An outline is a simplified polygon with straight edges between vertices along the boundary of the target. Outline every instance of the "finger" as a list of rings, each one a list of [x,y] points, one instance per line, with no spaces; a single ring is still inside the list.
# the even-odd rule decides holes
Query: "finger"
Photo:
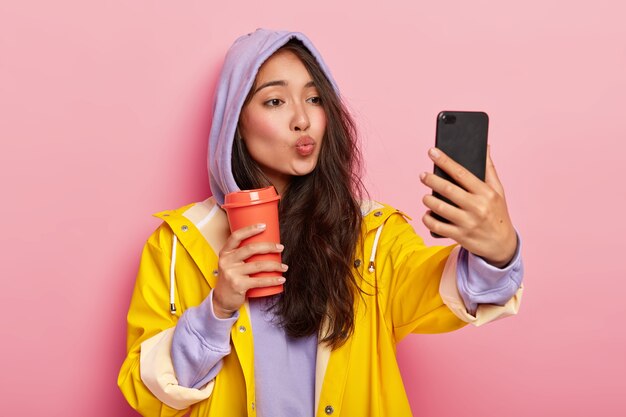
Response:
[[[488,146],[487,158],[486,169],[485,182],[489,185],[501,195],[504,196],[504,189],[499,178],[492,159],[490,153],[490,146]]]
[[[437,148],[431,148],[429,151],[429,155],[433,162],[447,173],[451,176],[450,177],[466,190],[473,193],[484,187],[484,183],[464,167],[445,154],[444,152]]]
[[[466,218],[464,211],[434,196],[430,195],[425,195],[422,200],[425,206],[429,208],[433,212],[445,218],[451,222],[456,225],[462,225]]]
[[[256,273],[263,272],[275,272],[279,275],[287,271],[288,266],[279,262],[271,261],[252,261],[254,262],[249,262],[239,265],[234,269],[237,274],[250,276]]]
[[[242,246],[232,251],[232,256],[233,262],[238,262],[244,261],[251,256],[259,254],[278,253],[282,252],[284,249],[284,245],[271,242],[256,242],[258,243],[253,243]]]
[[[424,172],[420,176],[422,183],[433,190],[451,201],[458,206],[464,208],[469,204],[469,200],[471,197],[469,193],[460,187],[434,174]]]
[[[254,278],[254,277],[246,280],[247,289],[264,287],[280,285],[286,281],[284,277],[274,277]]]
[[[232,251],[238,248],[242,241],[245,239],[263,232],[266,228],[265,224],[260,223],[258,224],[252,225],[233,231],[222,249],[223,252],[227,252]]]
[[[423,224],[432,232],[440,236],[455,239],[458,234],[457,227],[452,224],[448,224],[440,221],[431,216],[431,212],[427,212],[422,218]]]

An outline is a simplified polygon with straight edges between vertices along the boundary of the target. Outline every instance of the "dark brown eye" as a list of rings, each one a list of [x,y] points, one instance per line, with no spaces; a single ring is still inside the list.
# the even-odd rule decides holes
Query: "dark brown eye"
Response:
[[[263,103],[268,106],[273,107],[279,106],[282,102],[280,99],[270,99]]]

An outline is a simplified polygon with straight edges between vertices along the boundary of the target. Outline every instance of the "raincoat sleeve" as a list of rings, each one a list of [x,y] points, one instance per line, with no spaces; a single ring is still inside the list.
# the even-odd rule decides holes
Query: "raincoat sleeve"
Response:
[[[397,343],[410,333],[438,333],[456,330],[471,322],[475,325],[478,317],[479,325],[518,311],[511,304],[519,305],[518,300],[510,301],[504,306],[486,306],[491,309],[489,317],[483,318],[484,305],[479,305],[475,316],[470,315],[467,311],[455,283],[456,261],[458,246],[426,246],[403,216],[399,213],[390,216],[385,223],[380,239],[379,247],[376,258],[377,270],[377,285],[386,320]],[[451,277],[446,283],[454,286],[447,289],[446,297],[454,290],[456,295],[445,300],[440,292],[443,276]],[[448,305],[452,300],[455,304],[453,309]]]
[[[127,344],[127,356],[122,365],[118,378],[118,385],[130,405],[144,416],[153,416],[168,417],[185,415],[189,406],[210,397],[213,386],[213,380],[201,389],[187,388],[178,385],[169,353],[175,328],[178,318],[169,312],[169,277],[170,259],[168,249],[172,244],[172,233],[168,226],[163,223],[149,239],[144,248],[127,318],[128,323]]]

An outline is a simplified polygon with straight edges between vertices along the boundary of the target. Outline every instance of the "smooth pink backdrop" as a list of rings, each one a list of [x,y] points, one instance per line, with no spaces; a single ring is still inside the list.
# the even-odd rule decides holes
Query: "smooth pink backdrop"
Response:
[[[405,2],[321,1],[306,3],[278,0],[259,2],[60,1],[0,1],[0,177],[3,202],[0,229],[2,326],[0,395],[3,415],[40,416],[134,416],[115,385],[125,348],[125,317],[143,242],[159,223],[149,214],[205,198],[209,193],[205,161],[212,92],[223,55],[235,38],[260,26],[305,31],[323,53],[360,125],[367,168],[367,181],[372,196],[413,214],[415,228],[431,242],[419,220],[423,211],[418,173],[432,169],[425,152],[433,144],[435,115],[441,109],[479,109],[490,113],[492,154],[507,192],[511,214],[523,237],[527,289],[521,315],[479,329],[467,328],[452,334],[410,337],[399,346],[399,359],[415,416],[624,416],[626,363],[624,243],[626,202],[623,180],[626,161],[626,30],[623,1],[584,2],[531,0],[520,3],[487,1]]]

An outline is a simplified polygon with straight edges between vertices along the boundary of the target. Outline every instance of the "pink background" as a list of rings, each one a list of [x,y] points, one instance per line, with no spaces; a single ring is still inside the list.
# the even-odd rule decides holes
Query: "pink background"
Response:
[[[0,392],[3,415],[42,416],[134,416],[116,387],[116,376],[124,355],[126,312],[143,242],[159,223],[149,214],[205,198],[209,192],[205,161],[212,92],[223,55],[235,38],[258,27],[289,28],[306,32],[324,55],[361,127],[370,194],[414,215],[416,228],[423,236],[420,171],[432,169],[425,152],[433,142],[435,114],[441,109],[481,109],[491,115],[490,141],[495,162],[507,190],[510,212],[524,239],[527,291],[520,316],[477,329],[469,328],[447,335],[410,337],[399,346],[399,358],[413,409],[417,416],[622,416],[625,408],[626,340],[623,322],[626,269],[623,260],[626,203],[624,181],[626,125],[626,41],[625,8],[620,0],[586,2],[531,0],[516,3],[450,0],[443,2],[348,1],[303,3],[279,0],[256,2],[179,2],[125,1],[93,2],[61,0],[0,2],[0,179],[2,187],[0,300],[3,310]]]

